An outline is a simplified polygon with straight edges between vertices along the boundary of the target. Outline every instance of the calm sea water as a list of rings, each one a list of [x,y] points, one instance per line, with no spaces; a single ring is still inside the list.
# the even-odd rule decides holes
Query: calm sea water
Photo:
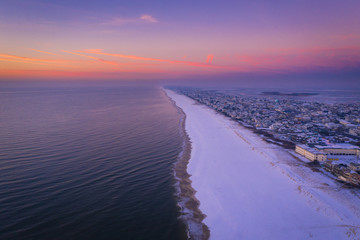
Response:
[[[77,88],[36,88],[21,89],[13,88],[0,90],[0,239],[140,239],[186,239],[185,225],[178,219],[180,213],[175,195],[173,165],[182,149],[183,139],[179,131],[179,113],[160,89],[144,87],[121,87],[103,88],[99,87]]]

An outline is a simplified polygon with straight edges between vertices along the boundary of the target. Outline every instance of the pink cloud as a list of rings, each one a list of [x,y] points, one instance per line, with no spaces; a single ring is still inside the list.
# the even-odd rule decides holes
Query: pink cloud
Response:
[[[119,26],[129,24],[143,23],[145,22],[154,23],[158,23],[159,21],[159,20],[152,16],[147,14],[143,14],[137,18],[126,18],[116,17],[110,20],[100,23],[100,25]]]
[[[144,14],[140,16],[139,19],[145,21],[153,23],[158,23],[159,21],[155,18],[153,16],[146,14]]]
[[[297,48],[277,49],[268,49],[256,54],[244,55],[236,54],[233,58],[236,65],[244,65],[249,67],[249,71],[257,71],[257,69],[279,70],[300,69],[315,69],[319,67],[324,67],[340,69],[360,65],[360,48],[349,46],[350,47],[330,48],[315,47],[311,48],[303,48],[295,49]]]
[[[207,64],[211,64],[213,60],[214,56],[211,54],[210,53],[207,57],[206,62]]]
[[[340,35],[332,36],[331,38],[338,40],[345,40],[356,39],[360,39],[360,34],[348,34],[346,35]]]

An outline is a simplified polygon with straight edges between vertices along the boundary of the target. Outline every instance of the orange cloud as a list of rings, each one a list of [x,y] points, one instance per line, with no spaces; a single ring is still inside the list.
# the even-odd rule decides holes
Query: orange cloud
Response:
[[[219,65],[213,64],[214,54],[208,54],[204,62],[189,61],[180,56],[178,60],[155,58],[104,52],[100,49],[92,49],[73,51],[63,50],[61,54],[69,59],[56,58],[52,59],[26,57],[8,54],[0,54],[1,67],[0,68],[0,77],[9,76],[17,76],[16,72],[25,74],[26,71],[34,76],[44,76],[49,73],[49,77],[72,76],[78,77],[85,76],[90,78],[94,76],[104,76],[114,78],[122,76],[130,76],[141,78],[148,74],[153,77],[161,75],[171,77],[171,76],[204,75],[220,72],[234,72],[281,73],[295,71],[305,71],[315,69],[338,69],[355,68],[360,66],[360,48],[351,46],[336,48],[324,48],[320,47],[306,48],[290,48],[266,49],[260,52],[255,53],[224,55],[217,53],[216,63],[220,62],[224,65]],[[34,49],[30,49],[39,52],[44,52],[45,54],[54,55],[50,52]],[[66,53],[84,58],[83,59],[75,60],[79,57],[72,57],[65,54]]]
[[[109,61],[99,58],[87,55],[74,52],[63,50],[62,50],[63,52],[75,55],[84,57],[98,61],[100,61],[100,62],[112,65],[119,65],[114,61]]]
[[[150,61],[167,62],[176,62],[171,60],[153,58],[143,57],[131,55],[115,54],[109,53],[105,53],[100,49],[86,49],[84,50],[76,51],[78,52],[91,53],[100,55],[116,57],[121,58],[136,60]]]
[[[45,51],[35,49],[29,48],[31,50],[46,54],[50,55],[59,56],[61,55],[57,54]]]
[[[207,57],[206,63],[209,64],[211,64],[213,60],[214,56],[211,54],[210,53]]]
[[[36,63],[36,62],[52,64],[57,64],[61,63],[64,64],[73,62],[74,61],[66,60],[48,59],[42,59],[26,57],[19,56],[7,54],[0,54],[0,58],[4,61],[15,61],[15,60],[24,62],[29,63]]]
[[[15,59],[1,58],[0,56],[0,61],[7,62],[25,63],[37,64],[42,65],[53,65],[49,63],[39,62],[31,62],[23,60]]]
[[[6,70],[0,69],[0,77],[13,78],[30,79],[34,78],[47,80],[50,78],[63,80],[82,79],[87,79],[85,80],[94,79],[114,79],[118,80],[119,78],[130,79],[147,79],[151,79],[155,76],[162,78],[168,78],[168,73],[163,71],[155,70],[151,70],[147,71],[141,68],[137,68],[131,70],[101,71],[89,71],[55,70],[40,70],[36,69],[32,70],[27,70],[23,69],[17,70]]]
[[[155,61],[164,63],[175,64],[180,64],[184,65],[197,67],[212,68],[219,68],[231,70],[234,70],[233,67],[218,65],[211,65],[207,63],[196,62],[188,61],[173,60],[143,57],[132,55],[115,54],[111,53],[105,53],[100,49],[87,49],[83,50],[76,51],[79,52],[89,53],[107,56],[117,57],[120,58],[136,60],[145,61]],[[213,56],[211,59],[212,60]]]

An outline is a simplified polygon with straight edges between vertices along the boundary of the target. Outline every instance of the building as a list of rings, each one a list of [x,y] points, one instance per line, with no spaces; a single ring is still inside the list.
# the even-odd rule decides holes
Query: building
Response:
[[[326,146],[315,146],[316,149],[326,154],[327,155],[327,159],[325,160],[331,161],[338,160],[351,161],[355,161],[359,160],[360,152],[360,148],[356,146],[349,144],[343,143],[339,143],[337,144]]]
[[[359,160],[360,148],[356,146],[349,144],[333,144],[335,145],[321,146],[316,145],[312,148],[308,146],[304,145],[296,145],[295,152],[303,156],[312,161],[333,161],[342,160],[351,162]]]
[[[322,152],[318,151],[317,149],[311,148],[305,145],[296,145],[295,152],[303,156],[312,161],[316,161],[314,160],[321,161],[325,161],[327,156]]]

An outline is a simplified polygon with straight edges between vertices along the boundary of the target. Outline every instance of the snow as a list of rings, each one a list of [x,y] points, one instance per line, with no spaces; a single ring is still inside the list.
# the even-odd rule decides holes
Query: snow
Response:
[[[210,230],[210,239],[358,239],[360,235],[360,195],[358,189],[344,189],[341,184],[328,177],[325,172],[314,172],[303,162],[293,156],[294,152],[266,142],[249,130],[241,126],[222,115],[202,105],[197,104],[192,99],[169,90],[165,90],[167,94],[186,115],[185,129],[189,136],[192,144],[192,150],[188,170],[191,177],[193,188],[197,191],[196,197],[200,202],[200,210],[208,216],[203,220]]]
[[[356,146],[348,143],[339,143],[335,144],[331,144],[326,146],[315,145],[316,148],[321,149],[332,149],[330,148],[339,149],[351,149],[351,150],[355,149],[359,149],[360,148]]]

